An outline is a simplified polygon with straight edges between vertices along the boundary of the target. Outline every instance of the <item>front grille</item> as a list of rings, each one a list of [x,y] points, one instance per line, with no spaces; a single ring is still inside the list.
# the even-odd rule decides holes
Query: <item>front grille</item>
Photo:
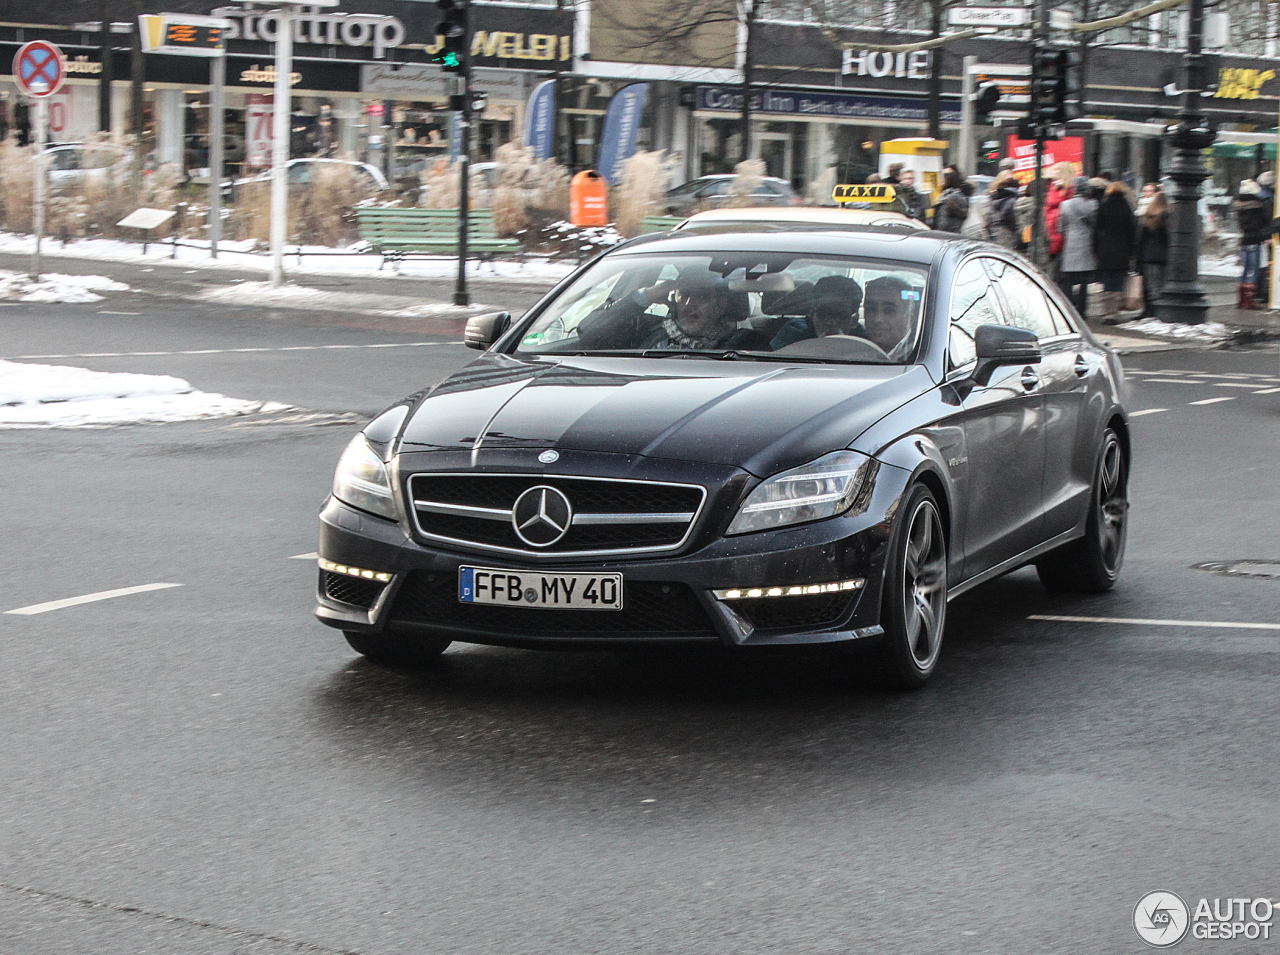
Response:
[[[716,630],[692,590],[681,583],[624,582],[623,610],[615,611],[539,609],[469,604],[458,601],[457,573],[417,571],[410,574],[394,601],[390,614],[391,624],[406,622],[517,636],[634,635],[648,637],[716,637]]]
[[[728,604],[757,628],[797,630],[837,624],[847,612],[858,591],[840,593],[807,595],[790,597],[734,600]]]
[[[373,581],[327,571],[320,571],[322,588],[326,596],[333,600],[366,610],[371,609],[386,586],[383,582]]]
[[[705,491],[701,486],[539,475],[419,474],[410,476],[408,488],[419,533],[430,538],[536,554],[562,554],[675,549],[686,539],[705,499]],[[574,522],[562,539],[549,547],[534,548],[519,538],[509,515],[522,492],[536,486],[549,486],[563,493],[573,506]]]

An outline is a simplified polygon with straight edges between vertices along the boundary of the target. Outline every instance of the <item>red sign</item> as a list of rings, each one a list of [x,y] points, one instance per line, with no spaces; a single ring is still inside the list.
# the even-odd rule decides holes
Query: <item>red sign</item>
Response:
[[[14,79],[21,91],[31,97],[42,98],[58,93],[66,77],[66,64],[62,51],[54,44],[41,40],[25,43],[15,54],[12,70]]]
[[[1044,145],[1043,171],[1051,173],[1059,162],[1070,162],[1074,168],[1074,175],[1081,175],[1083,169],[1084,137],[1068,136],[1060,140],[1047,140]],[[1034,178],[1035,156],[1035,140],[1026,140],[1008,135],[1006,142],[1006,155],[1015,160],[1014,173],[1020,184],[1026,184]]]
[[[270,165],[272,160],[274,113],[273,94],[248,94],[246,114],[246,166],[259,167]]]

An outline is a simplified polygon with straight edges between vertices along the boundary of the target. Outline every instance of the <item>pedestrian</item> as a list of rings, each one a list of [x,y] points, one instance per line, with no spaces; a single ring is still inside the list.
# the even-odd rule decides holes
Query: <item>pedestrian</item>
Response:
[[[1143,284],[1144,318],[1156,315],[1155,302],[1163,288],[1168,252],[1168,234],[1169,202],[1163,191],[1157,185],[1152,194],[1147,195],[1147,187],[1156,185],[1148,182],[1143,188],[1144,196],[1138,202],[1142,211],[1138,218],[1138,227],[1136,257]]]
[[[942,190],[933,208],[933,216],[932,225],[935,230],[954,233],[960,233],[968,215],[972,190],[972,186],[957,167],[948,166],[943,169]]]
[[[1010,250],[1016,250],[1020,238],[1014,206],[1019,196],[1017,181],[1011,171],[1005,171],[994,180],[991,186],[986,215],[986,230],[988,239]]]
[[[998,174],[1006,172],[1012,173],[1015,169],[1016,165],[1016,160],[1012,157],[1005,157],[998,162]]]
[[[1063,161],[1057,164],[1045,198],[1045,229],[1051,273],[1056,276],[1059,271],[1059,260],[1063,246],[1063,237],[1059,223],[1060,205],[1074,194],[1073,184],[1075,172],[1071,163]]]
[[[1142,185],[1137,205],[1135,210],[1135,214],[1140,217],[1144,215],[1157,194],[1162,191],[1158,183],[1152,182],[1147,182]]]
[[[1114,180],[1108,185],[1098,209],[1095,230],[1095,245],[1097,278],[1103,285],[1102,300],[1103,324],[1118,324],[1125,285],[1133,261],[1137,224],[1129,197],[1129,190],[1122,181]]]
[[[1045,180],[1042,178],[1029,181],[1013,206],[1019,232],[1018,250],[1030,254],[1033,238],[1036,207],[1043,204],[1045,191]]]
[[[1083,319],[1087,313],[1088,287],[1097,264],[1094,249],[1094,232],[1098,203],[1091,195],[1089,180],[1081,175],[1073,182],[1074,195],[1062,202],[1059,208],[1059,226],[1063,239],[1062,251],[1059,260],[1060,270],[1060,286]]]
[[[1242,180],[1233,205],[1240,231],[1240,259],[1242,271],[1237,290],[1237,308],[1252,310],[1258,307],[1255,302],[1260,265],[1261,245],[1269,238],[1270,208],[1262,196],[1263,186],[1251,179]]]
[[[915,179],[915,171],[908,169],[903,169],[900,174],[895,190],[898,196],[902,201],[906,214],[912,218],[924,222],[926,218],[929,206],[928,197],[916,191],[914,187]]]
[[[887,175],[882,181],[895,185],[898,184],[900,176],[904,168],[903,163],[898,162],[890,164],[887,170]]]

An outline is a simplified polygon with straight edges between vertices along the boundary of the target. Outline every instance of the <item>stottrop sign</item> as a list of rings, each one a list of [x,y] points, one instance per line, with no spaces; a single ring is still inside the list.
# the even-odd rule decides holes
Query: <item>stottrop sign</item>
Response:
[[[56,45],[42,40],[27,42],[16,52],[13,63],[13,76],[21,91],[31,97],[42,99],[57,93],[66,77],[66,63],[62,52]]]

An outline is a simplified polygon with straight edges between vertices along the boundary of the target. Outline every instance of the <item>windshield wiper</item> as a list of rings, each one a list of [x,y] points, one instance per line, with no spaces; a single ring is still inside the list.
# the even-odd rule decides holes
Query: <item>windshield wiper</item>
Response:
[[[712,360],[736,360],[741,357],[740,353],[734,350],[717,351],[690,349],[648,349],[640,352],[640,357],[651,358],[686,357],[706,358]]]

